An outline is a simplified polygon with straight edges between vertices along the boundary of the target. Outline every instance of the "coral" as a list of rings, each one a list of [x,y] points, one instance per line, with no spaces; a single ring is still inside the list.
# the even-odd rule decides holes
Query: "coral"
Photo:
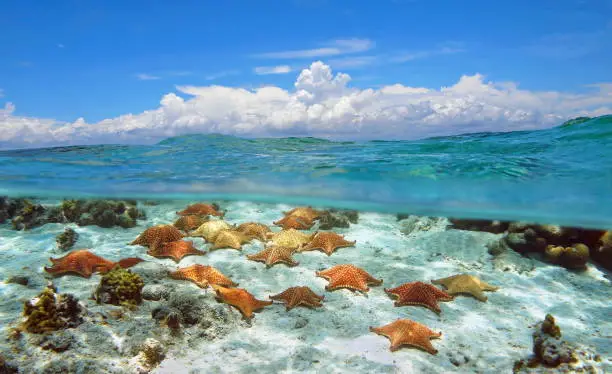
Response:
[[[22,200],[21,207],[15,212],[15,216],[12,220],[12,225],[13,229],[18,230],[27,230],[36,227],[44,225],[47,221],[45,214],[45,209],[42,205],[33,203],[28,200]]]
[[[139,355],[139,360],[142,365],[147,369],[152,369],[156,367],[165,358],[165,354],[164,349],[161,343],[155,339],[151,338],[146,339],[141,348]]]
[[[327,230],[335,228],[349,228],[351,223],[358,223],[358,214],[356,211],[348,210],[341,210],[331,209],[322,212],[319,218],[319,228],[323,230]]]
[[[66,228],[63,233],[60,234],[56,237],[56,241],[58,248],[64,251],[71,249],[74,245],[78,239],[79,235],[74,230],[70,228]]]
[[[5,374],[15,374],[19,372],[19,369],[5,360],[5,359],[1,354],[0,357],[0,373]]]
[[[562,266],[569,269],[586,269],[586,263],[589,258],[589,248],[583,244],[579,243],[569,247],[548,245],[545,251],[545,254],[548,261]]]
[[[125,228],[130,228],[136,226],[136,220],[145,218],[144,212],[140,210],[136,207],[136,201],[98,200],[64,200],[60,206],[60,209],[63,215],[68,222],[75,222],[80,226],[97,225],[101,227],[108,228],[115,226],[119,226]]]
[[[26,318],[22,325],[23,329],[32,333],[40,333],[78,326],[83,320],[81,316],[83,309],[73,295],[67,294],[57,295],[55,290],[51,284],[37,297],[24,303],[24,307],[23,314]]]
[[[142,290],[144,283],[139,275],[117,266],[103,276],[97,289],[94,296],[97,302],[101,303],[134,307],[142,302]]]
[[[592,247],[593,248],[592,255],[593,259],[608,269],[612,271],[612,231],[608,231],[601,234],[597,244]]]
[[[462,230],[477,231],[484,231],[494,233],[502,233],[508,229],[509,223],[501,221],[493,220],[494,221],[488,220],[462,219],[455,219],[451,218],[450,221],[454,228]]]

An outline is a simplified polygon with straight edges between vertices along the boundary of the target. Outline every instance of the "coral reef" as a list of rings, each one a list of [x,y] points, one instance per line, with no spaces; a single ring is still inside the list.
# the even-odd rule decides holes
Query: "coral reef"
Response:
[[[66,251],[72,248],[78,239],[79,235],[74,230],[70,228],[66,228],[63,233],[59,234],[56,238],[56,242],[59,249]]]
[[[450,221],[454,228],[462,230],[475,231],[482,231],[494,233],[502,233],[508,229],[509,223],[495,220],[491,221],[491,220],[462,219],[457,219],[451,218]]]
[[[99,303],[127,306],[131,308],[135,307],[142,302],[142,290],[144,283],[139,275],[131,272],[120,267],[116,267],[103,276],[95,292],[94,298]]]
[[[591,253],[593,259],[605,267],[609,270],[612,270],[612,231],[607,231],[601,235],[597,243],[592,250]]]
[[[12,227],[16,230],[26,230],[43,225],[47,222],[47,218],[45,214],[46,210],[42,205],[33,203],[26,199],[22,200],[19,200],[20,206],[15,212],[12,221]]]
[[[513,372],[516,373],[528,372],[532,369],[542,365],[549,368],[556,368],[561,372],[574,372],[573,368],[580,360],[575,347],[561,339],[561,330],[556,324],[554,317],[548,313],[544,320],[536,325],[536,330],[533,334],[533,356],[527,360],[522,360],[515,362]]]
[[[319,219],[319,229],[324,230],[329,230],[335,228],[346,228],[350,227],[350,223],[357,224],[359,216],[357,211],[353,210],[346,210],[330,209],[325,211],[321,212]]]
[[[570,269],[586,269],[586,264],[589,258],[589,248],[581,242],[570,247],[548,245],[545,251],[546,258],[549,262],[559,264],[564,267]]]
[[[139,353],[139,360],[145,370],[151,370],[157,366],[158,366],[165,357],[165,350],[162,345],[158,340],[151,338],[147,338],[143,344]]]
[[[82,316],[84,309],[75,297],[70,294],[65,294],[57,295],[56,291],[52,285],[48,285],[37,297],[24,303],[23,315],[26,316],[21,328],[32,333],[40,333],[78,326],[83,321]]]

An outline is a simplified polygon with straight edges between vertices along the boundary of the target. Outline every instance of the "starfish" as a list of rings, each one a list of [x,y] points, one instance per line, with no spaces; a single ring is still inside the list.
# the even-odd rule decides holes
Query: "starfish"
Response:
[[[262,251],[256,254],[246,256],[250,260],[264,262],[268,268],[278,263],[284,263],[290,266],[295,266],[299,264],[299,263],[293,260],[292,255],[295,251],[295,250],[291,248],[272,245],[272,246],[266,248]]]
[[[189,235],[193,236],[202,237],[208,242],[213,242],[220,231],[230,229],[231,227],[226,221],[222,220],[210,220],[212,221],[205,222]]]
[[[431,354],[435,354],[438,352],[433,346],[429,340],[433,338],[438,338],[443,334],[434,332],[426,326],[411,320],[405,319],[399,319],[389,324],[381,327],[370,327],[370,331],[389,338],[391,344],[390,349],[392,352],[398,350],[403,344],[419,348]]]
[[[207,221],[207,219],[201,216],[197,215],[185,215],[176,220],[173,225],[180,230],[188,232],[197,228]]]
[[[317,276],[327,279],[330,283],[326,286],[326,290],[331,291],[341,288],[346,288],[352,290],[357,290],[367,292],[369,289],[368,285],[379,285],[383,283],[383,279],[377,279],[373,277],[368,273],[362,269],[350,264],[341,264],[325,270],[316,272]]]
[[[454,297],[432,285],[421,282],[410,282],[391,289],[384,289],[385,292],[391,295],[398,297],[398,299],[395,303],[396,307],[408,305],[417,305],[425,307],[439,314],[441,311],[438,305],[438,301],[452,301]]]
[[[196,264],[188,267],[181,268],[176,271],[169,273],[169,276],[174,279],[181,280],[188,280],[194,283],[201,288],[206,288],[210,285],[217,285],[227,287],[234,287],[238,285],[215,268],[207,265]]]
[[[306,234],[301,232],[294,229],[289,229],[287,230],[282,230],[276,233],[268,233],[268,238],[276,245],[295,249],[306,243],[310,241],[315,234]]]
[[[286,305],[286,310],[288,311],[297,306],[301,305],[312,308],[320,307],[322,306],[321,302],[324,298],[324,296],[320,296],[315,294],[309,287],[304,286],[300,287],[292,287],[287,289],[281,293],[276,295],[268,296],[272,300],[283,301]]]
[[[270,305],[274,302],[270,301],[258,300],[251,294],[244,289],[228,288],[217,286],[213,286],[213,288],[216,292],[218,300],[222,302],[236,307],[247,320],[253,317],[253,312],[261,309],[266,306]]]
[[[216,237],[210,250],[225,248],[231,248],[239,250],[243,249],[242,248],[242,244],[249,242],[251,239],[245,235],[235,230],[228,229],[220,231]]]
[[[85,249],[73,251],[63,257],[54,259],[53,257],[49,259],[52,263],[52,267],[44,267],[45,272],[55,275],[60,275],[66,273],[75,273],[84,277],[88,278],[95,272],[105,273],[111,270],[117,265],[123,268],[128,268],[145,260],[138,258],[125,258],[117,262],[113,262],[96,255]]]
[[[484,302],[487,300],[487,296],[481,291],[496,291],[499,287],[490,285],[474,276],[466,274],[460,274],[431,281],[434,284],[443,285],[447,290],[446,292],[451,295],[462,293],[467,293]]]
[[[280,226],[284,229],[290,229],[305,230],[309,229],[314,225],[314,221],[309,220],[304,217],[290,215],[285,217],[278,221],[273,222],[274,225]]]
[[[210,215],[222,217],[224,213],[218,211],[213,205],[200,203],[196,203],[188,206],[187,208],[181,211],[177,212],[178,215],[191,215],[208,216]]]
[[[287,212],[284,212],[285,216],[291,216],[302,217],[310,221],[315,220],[320,217],[321,213],[321,212],[316,210],[311,207],[299,207],[291,210]]]
[[[244,234],[249,237],[258,239],[262,241],[266,241],[266,234],[271,232],[270,228],[264,224],[253,222],[247,222],[239,225],[236,230]]]
[[[333,232],[317,232],[312,241],[299,249],[299,251],[306,251],[318,249],[324,251],[329,257],[336,249],[345,247],[354,246],[357,241],[348,241],[344,239],[344,236]]]
[[[171,258],[178,263],[184,257],[190,255],[203,255],[207,252],[196,249],[193,245],[192,241],[179,240],[179,241],[168,242],[161,245],[154,249],[155,250],[151,249],[146,253],[152,256],[159,258]]]
[[[179,240],[183,238],[183,236],[179,230],[175,227],[171,225],[159,225],[148,228],[135,239],[130,245],[141,245],[153,249],[157,246],[161,244],[174,241]]]

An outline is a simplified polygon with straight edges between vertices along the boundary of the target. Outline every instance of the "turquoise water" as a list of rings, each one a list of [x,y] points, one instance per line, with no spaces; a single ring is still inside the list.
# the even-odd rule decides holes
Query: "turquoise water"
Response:
[[[612,115],[593,119],[575,121],[552,129],[504,133],[481,133],[412,141],[337,142],[313,138],[245,139],[221,135],[191,135],[169,138],[155,145],[139,146],[110,145],[65,147],[30,150],[0,151],[0,195],[19,196],[27,195],[65,197],[115,197],[189,199],[221,199],[320,205],[363,210],[489,219],[522,220],[599,228],[612,227]]]

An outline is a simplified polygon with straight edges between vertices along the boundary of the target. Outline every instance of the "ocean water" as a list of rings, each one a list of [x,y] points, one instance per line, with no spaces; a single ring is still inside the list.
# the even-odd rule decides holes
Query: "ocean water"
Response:
[[[346,373],[511,373],[517,361],[533,358],[533,332],[549,312],[555,317],[568,348],[578,361],[553,368],[542,365],[516,372],[573,372],[604,373],[612,371],[612,289],[609,257],[593,257],[604,245],[591,238],[612,227],[612,116],[572,121],[552,129],[527,132],[467,135],[414,141],[352,143],[308,138],[244,139],[219,135],[194,135],[171,138],[149,146],[86,146],[0,152],[0,195],[9,196],[0,203],[0,337],[0,372],[41,373]],[[272,243],[255,239],[236,249],[211,250],[212,244],[187,232],[185,238],[207,254],[188,256],[176,261],[149,255],[145,246],[129,244],[150,226],[173,224],[187,205],[200,202],[219,204],[224,220],[231,225],[258,221],[277,233],[282,229],[274,224],[294,207],[311,205],[337,218],[336,226],[324,228],[322,218],[302,233],[333,231],[356,243],[327,255],[319,251],[298,251],[292,254],[297,266],[278,264],[271,266],[247,259]],[[51,259],[62,257],[77,249],[86,249],[113,262],[131,256],[145,260],[129,269],[144,281],[143,300],[136,308],[99,303],[91,298],[104,277],[98,272],[87,278],[72,274],[54,276],[46,271]],[[277,301],[245,319],[237,309],[218,301],[214,290],[169,277],[168,272],[196,264],[213,266],[260,301],[294,286],[306,286],[323,297],[322,307],[287,309]],[[413,281],[425,282],[458,274],[469,274],[499,288],[482,301],[468,295],[458,295],[451,301],[439,302],[440,314],[419,306],[396,306],[385,290]],[[59,293],[73,294],[85,310],[78,326],[40,334],[22,330],[24,304],[36,298],[50,281]],[[548,257],[541,250],[522,251],[515,237],[528,238],[525,230],[502,223],[501,230],[488,220],[523,221],[549,244],[573,245],[585,239],[592,256],[579,270]],[[408,346],[391,352],[389,339],[369,331],[399,319],[411,319],[443,334],[432,342],[436,355]],[[106,198],[129,200],[141,214],[128,225],[119,226],[128,211],[118,210],[105,220],[95,206],[74,219],[59,219],[51,212],[67,199],[93,200]],[[342,264],[353,264],[384,282],[364,292],[325,289],[329,282],[315,273]],[[39,219],[18,217],[6,207],[24,197],[44,210]],[[56,240],[68,227],[79,235],[71,249],[60,249]],[[161,310],[179,313],[180,329],[170,329],[164,319],[157,318]],[[160,361],[148,366],[146,347],[160,347]],[[449,217],[484,219],[468,229]],[[591,231],[540,225],[535,223],[580,227]],[[20,223],[32,223],[32,227],[18,231]]]
[[[0,151],[0,195],[23,195],[73,197],[85,196],[188,199],[225,199],[330,206],[370,211],[492,219],[521,220],[597,228],[612,227],[612,115],[597,118],[575,120],[551,129],[504,133],[483,133],[409,141],[334,142],[315,138],[243,139],[220,135],[190,135],[172,138],[150,146],[80,146],[32,150]]]

